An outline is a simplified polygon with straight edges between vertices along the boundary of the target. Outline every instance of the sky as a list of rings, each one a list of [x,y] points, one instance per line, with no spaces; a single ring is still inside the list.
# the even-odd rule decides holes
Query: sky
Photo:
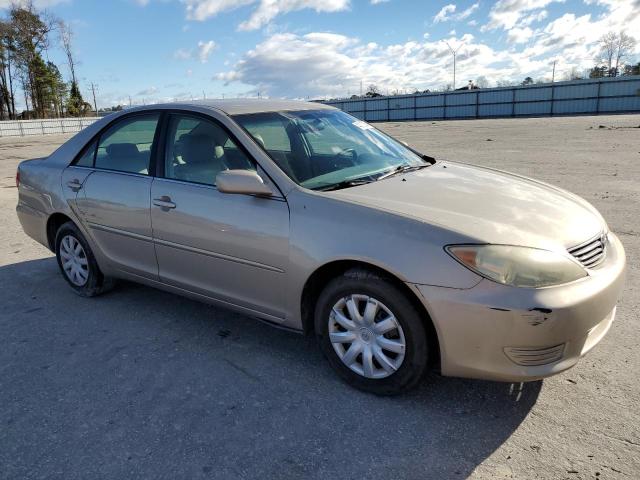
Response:
[[[482,77],[491,87],[498,82],[551,78],[553,64],[556,60],[556,81],[575,68],[581,72],[594,65],[599,39],[606,32],[623,30],[640,40],[640,0],[501,0],[497,1],[357,0],[34,0],[35,5],[70,23],[74,32],[74,52],[79,64],[76,69],[83,95],[91,99],[90,83],[97,85],[97,107],[204,98],[255,96],[295,98],[325,98],[355,95],[373,83],[384,93],[442,88],[453,83],[453,61],[449,46],[457,51],[457,87]],[[68,76],[64,55],[55,39],[46,55]],[[640,42],[629,60],[640,61]],[[9,0],[0,0],[0,9],[6,9]]]

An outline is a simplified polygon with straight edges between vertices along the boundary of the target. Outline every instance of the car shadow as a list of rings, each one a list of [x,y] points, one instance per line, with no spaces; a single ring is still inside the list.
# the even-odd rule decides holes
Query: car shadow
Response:
[[[92,299],[77,297],[61,278],[53,257],[0,267],[0,283],[3,287],[3,310],[0,320],[0,468],[10,477],[35,477],[58,471],[63,478],[119,477],[194,478],[466,478],[516,431],[536,402],[543,383],[512,384],[445,378],[431,373],[417,389],[402,396],[378,397],[355,390],[342,383],[330,369],[312,339],[273,328],[248,317],[150,288],[123,282],[108,294]]]

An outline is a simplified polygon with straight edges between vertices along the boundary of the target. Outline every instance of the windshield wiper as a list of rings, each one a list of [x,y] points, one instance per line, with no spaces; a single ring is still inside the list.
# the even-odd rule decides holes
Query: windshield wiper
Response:
[[[334,184],[326,185],[313,190],[320,191],[330,191],[348,188],[366,184],[371,183],[375,180],[353,179],[355,180],[345,180]]]
[[[405,165],[400,165],[384,173],[375,179],[378,181],[396,175],[400,173],[406,173],[406,172],[418,170],[431,166],[431,164],[415,165],[409,165],[403,164]]]

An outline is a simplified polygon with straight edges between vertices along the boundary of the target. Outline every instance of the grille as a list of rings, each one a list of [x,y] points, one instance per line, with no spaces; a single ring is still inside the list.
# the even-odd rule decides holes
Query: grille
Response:
[[[606,235],[602,235],[596,238],[569,249],[568,252],[578,260],[581,264],[587,268],[592,268],[600,264],[604,260],[606,252]]]

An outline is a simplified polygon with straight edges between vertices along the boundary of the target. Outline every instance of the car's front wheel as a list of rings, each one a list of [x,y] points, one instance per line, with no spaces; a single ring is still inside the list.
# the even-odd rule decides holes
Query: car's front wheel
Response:
[[[100,270],[89,245],[76,225],[71,222],[67,222],[58,229],[55,242],[55,248],[57,261],[64,278],[77,294],[87,297],[97,296],[111,288],[113,280],[104,276]]]
[[[426,331],[420,314],[406,295],[393,282],[367,271],[353,270],[331,281],[322,292],[317,303],[315,313],[315,330],[322,350],[334,370],[352,386],[375,394],[390,395],[400,393],[416,385],[424,375],[428,364],[428,345]]]

